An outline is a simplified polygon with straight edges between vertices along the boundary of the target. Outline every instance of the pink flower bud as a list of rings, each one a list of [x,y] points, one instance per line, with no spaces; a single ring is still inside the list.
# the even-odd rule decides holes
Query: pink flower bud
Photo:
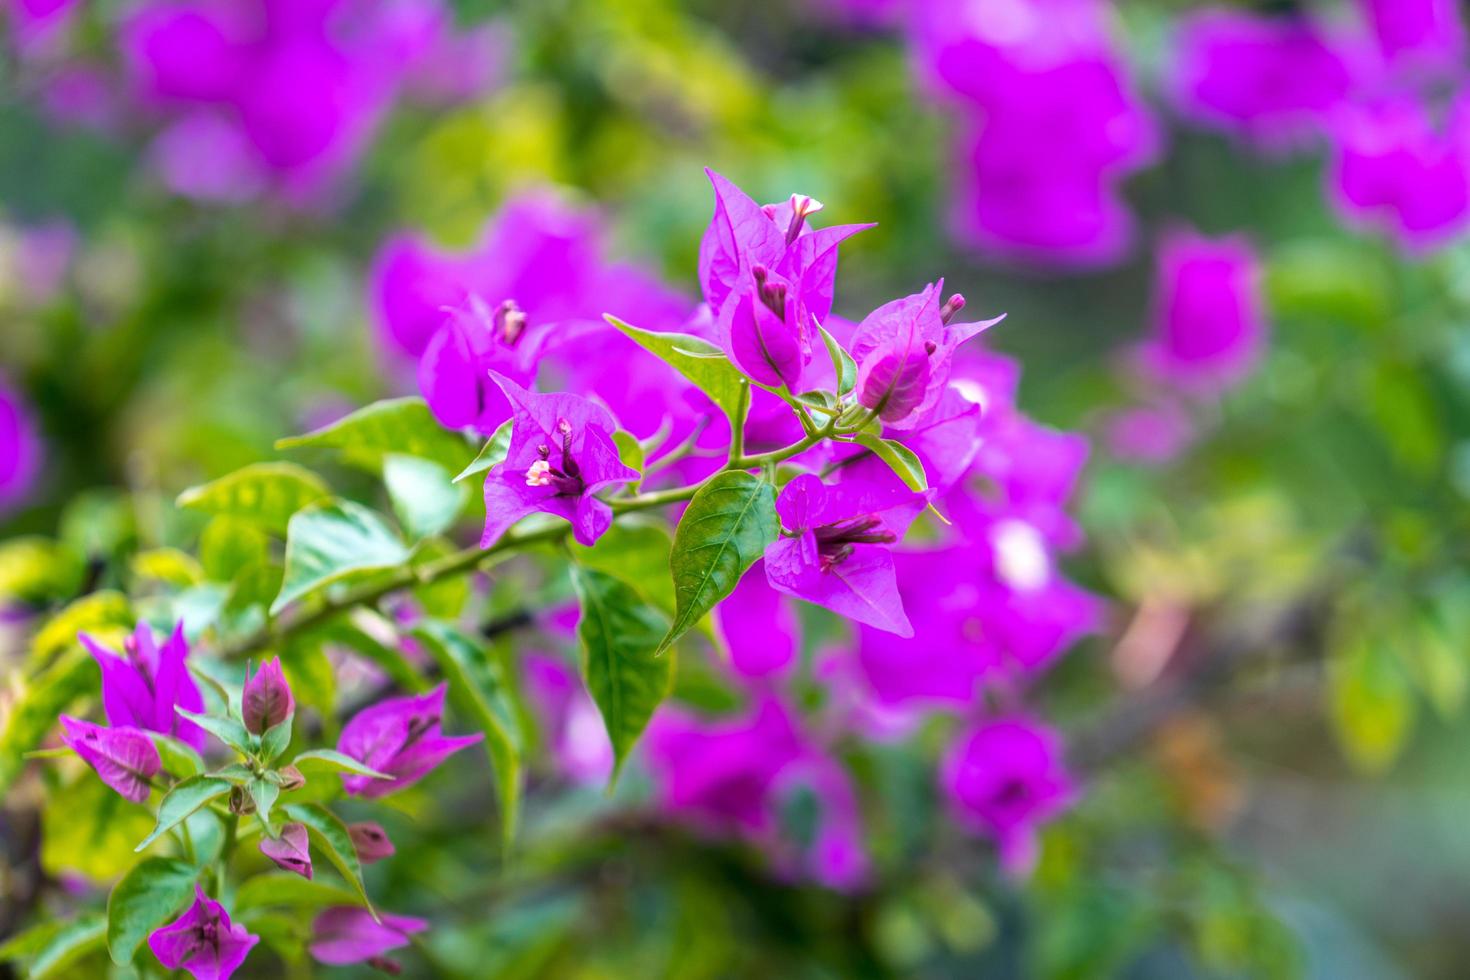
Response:
[[[348,825],[350,837],[359,858],[363,864],[370,864],[391,856],[395,853],[395,848],[385,831],[379,824],[372,822],[359,822]]]
[[[242,697],[242,708],[243,720],[247,729],[254,734],[261,734],[290,717],[294,711],[294,700],[277,658],[272,658],[261,665],[260,669],[245,684]]]

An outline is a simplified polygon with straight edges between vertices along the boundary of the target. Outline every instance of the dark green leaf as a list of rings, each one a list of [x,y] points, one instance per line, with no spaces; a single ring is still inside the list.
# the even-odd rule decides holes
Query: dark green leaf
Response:
[[[723,410],[735,427],[743,426],[749,403],[749,385],[746,379],[722,353],[703,339],[682,333],[648,331],[628,324],[612,316],[606,316],[607,321],[642,347],[672,367],[706,394]]]
[[[417,541],[440,533],[450,527],[468,500],[468,488],[450,481],[450,472],[434,462],[416,457],[390,453],[384,460],[383,476],[394,510],[402,526],[412,540]]]
[[[372,910],[362,879],[361,867],[347,827],[337,816],[323,806],[315,804],[293,804],[282,807],[289,820],[301,823],[306,826],[311,836],[356,893],[362,904]]]
[[[329,489],[319,476],[304,468],[285,462],[264,462],[250,465],[209,483],[186,490],[177,499],[178,506],[247,520],[278,533],[284,531],[291,516],[302,508],[329,495]]]
[[[145,938],[153,931],[173,918],[178,910],[186,904],[193,895],[198,869],[186,862],[151,856],[135,866],[113,888],[107,903],[107,945],[113,962],[119,965],[128,964]]]
[[[377,513],[350,501],[334,500],[316,504],[291,517],[287,539],[284,581],[270,611],[274,615],[290,603],[312,592],[356,573],[395,567],[409,560],[409,551]]]
[[[277,440],[276,449],[321,448],[341,450],[347,461],[376,470],[387,454],[407,454],[436,462],[450,473],[458,473],[465,463],[470,451],[464,439],[441,427],[422,398],[408,397],[375,402],[329,425],[305,435]]]
[[[195,811],[229,792],[232,786],[228,780],[206,775],[199,775],[187,779],[175,785],[160,801],[155,829],[133,849],[139,853],[160,836],[173,828]]]
[[[497,790],[502,808],[502,839],[507,848],[514,838],[519,811],[521,790],[521,755],[513,709],[505,693],[505,681],[499,664],[493,661],[480,643],[444,624],[431,621],[412,633],[436,661],[449,684],[450,696],[459,709],[472,717],[476,725],[485,735],[485,748],[495,770]]]
[[[577,630],[583,651],[583,673],[588,688],[604,720],[614,752],[618,770],[672,685],[674,657],[657,655],[666,620],[620,580],[596,570],[573,566],[572,579],[583,611]]]
[[[268,764],[280,756],[290,744],[293,718],[289,716],[283,721],[267,730],[261,737],[261,757]]]
[[[743,574],[780,532],[773,487],[759,478],[738,470],[717,475],[694,495],[676,530],[670,561],[677,611],[673,624],[656,650],[661,653],[732,591]]]

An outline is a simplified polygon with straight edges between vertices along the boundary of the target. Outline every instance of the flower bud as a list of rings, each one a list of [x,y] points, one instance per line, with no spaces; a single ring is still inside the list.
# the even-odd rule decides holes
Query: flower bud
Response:
[[[268,837],[263,838],[259,845],[260,851],[282,869],[292,872],[309,880],[314,876],[309,849],[308,831],[303,824],[293,822],[282,826],[278,837],[273,839]]]
[[[391,856],[395,853],[395,848],[385,831],[379,824],[372,822],[359,822],[348,825],[349,834],[360,861],[365,864],[370,864]]]
[[[306,779],[299,769],[293,765],[288,765],[279,770],[280,779],[280,787],[283,792],[290,792],[302,788],[306,783]]]
[[[242,713],[246,729],[255,734],[261,734],[290,717],[294,711],[294,700],[277,657],[261,664],[259,671],[245,683],[242,698]]]

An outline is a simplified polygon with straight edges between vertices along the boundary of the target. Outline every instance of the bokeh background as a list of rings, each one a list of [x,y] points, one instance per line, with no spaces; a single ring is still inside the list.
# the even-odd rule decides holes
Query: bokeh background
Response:
[[[372,271],[385,242],[409,230],[445,249],[468,249],[510,196],[549,184],[602,216],[609,256],[640,263],[692,298],[697,244],[710,215],[709,165],[769,202],[799,191],[824,201],[826,222],[878,221],[844,247],[836,312],[854,318],[941,275],[982,314],[1009,314],[984,342],[1021,365],[1020,405],[1038,422],[1087,435],[1093,447],[1072,508],[1087,536],[1067,570],[1109,603],[1105,620],[1037,685],[1033,698],[1066,734],[1086,796],[1046,832],[1039,866],[1017,881],[934,813],[925,740],[873,750],[863,779],[890,807],[868,830],[876,879],[853,895],[783,882],[745,852],[602,811],[601,789],[531,796],[525,854],[503,868],[472,811],[424,798],[393,828],[401,855],[375,884],[401,908],[450,909],[413,972],[468,976],[1179,976],[1460,977],[1470,949],[1469,582],[1466,572],[1470,355],[1470,137],[1458,99],[1466,64],[1459,6],[1446,2],[1200,4],[1138,0],[801,0],[770,2],[290,3],[279,16],[330,23],[353,70],[286,52],[240,93],[209,80],[220,56],[197,38],[178,47],[195,93],[151,89],[128,35],[145,3],[8,0],[0,80],[0,437],[20,447],[0,475],[0,592],[15,611],[0,637],[9,682],[18,685],[31,610],[66,597],[67,580],[37,597],[30,561],[38,535],[78,559],[75,575],[125,582],[129,556],[190,534],[170,502],[183,489],[276,453],[273,442],[379,397],[414,391],[412,364],[385,339]],[[1225,384],[1140,367],[1139,346],[1159,334],[1168,241],[1188,232],[1248,247],[1264,332]],[[89,846],[22,781],[6,793],[0,935],[66,905],[52,893],[93,887],[62,855]],[[1040,57],[1085,62],[1087,72],[1050,77],[1007,39],[1046,23]],[[309,112],[275,111],[316,87],[333,94]]]

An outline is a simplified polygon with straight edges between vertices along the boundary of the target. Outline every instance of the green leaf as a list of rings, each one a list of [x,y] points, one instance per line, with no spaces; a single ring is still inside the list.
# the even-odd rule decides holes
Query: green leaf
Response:
[[[336,905],[350,905],[359,901],[356,894],[331,883],[306,879],[291,872],[269,872],[253,876],[241,884],[235,895],[234,908],[239,915],[251,909],[273,907],[318,908]]]
[[[186,490],[177,497],[177,506],[246,520],[277,533],[284,531],[292,515],[304,507],[329,495],[329,488],[316,474],[300,466],[282,462],[265,462],[250,465],[209,483]]]
[[[730,471],[714,477],[695,494],[676,529],[670,561],[677,608],[674,622],[655,652],[662,653],[733,590],[741,577],[780,533],[773,486],[743,471]]]
[[[871,451],[890,467],[911,490],[922,492],[928,488],[927,478],[922,462],[909,448],[896,441],[882,438],[870,432],[860,432],[855,435],[855,441]]]
[[[78,632],[90,632],[105,640],[108,632],[121,633],[131,630],[134,622],[131,608],[126,596],[114,591],[104,590],[90,594],[71,603],[46,622],[36,634],[31,647],[31,664],[39,665],[67,648],[81,649],[77,639]]]
[[[28,603],[39,603],[50,599],[73,595],[81,584],[85,571],[85,562],[77,552],[60,542],[37,536],[14,537],[0,544],[0,597]]]
[[[153,742],[159,753],[164,770],[177,778],[181,779],[202,773],[205,768],[204,760],[193,747],[177,739],[161,733],[150,731],[146,733]]]
[[[107,945],[113,962],[121,966],[130,963],[138,948],[149,934],[174,917],[176,912],[193,896],[199,870],[186,862],[158,857],[150,857],[137,864],[119,881],[110,894],[107,905]]]
[[[178,715],[192,722],[217,738],[231,748],[244,755],[250,754],[253,750],[251,735],[240,722],[232,718],[224,718],[194,713],[177,706],[175,710]]]
[[[99,684],[97,668],[89,654],[78,645],[65,653],[37,676],[17,688],[0,724],[0,798],[26,765],[24,755],[37,747],[57,723],[57,717],[81,697],[97,691]]]
[[[175,785],[164,797],[159,805],[156,824],[153,831],[133,849],[139,853],[160,836],[175,827],[192,813],[230,791],[232,785],[228,780],[206,775],[197,775],[189,778]]]
[[[201,564],[207,577],[212,581],[233,583],[241,570],[269,563],[269,541],[263,531],[245,520],[228,516],[217,516],[207,524],[201,534],[199,548]]]
[[[174,548],[157,548],[138,552],[132,556],[129,565],[134,575],[141,579],[156,581],[182,588],[196,585],[204,579],[204,572],[198,561],[193,556]]]
[[[412,456],[390,454],[384,459],[383,476],[394,511],[411,540],[417,541],[443,532],[450,527],[468,500],[467,487],[451,482],[450,472],[434,462]]]
[[[409,551],[377,513],[347,500],[332,500],[313,505],[292,517],[287,536],[284,581],[269,611],[274,615],[292,602],[330,584],[357,573],[395,567],[409,560]]]
[[[674,669],[673,656],[658,657],[659,641],[664,632],[664,618],[644,603],[630,587],[602,572],[573,565],[572,578],[583,612],[577,628],[583,654],[583,672],[587,687],[599,709],[615,753],[616,765],[614,778],[655,711],[671,689]]]
[[[443,428],[420,397],[408,397],[375,402],[327,426],[304,435],[277,440],[276,449],[319,448],[340,450],[348,462],[376,470],[387,454],[405,454],[434,461],[450,473],[458,473],[465,463],[470,448],[462,437]]]
[[[280,794],[280,787],[274,782],[263,777],[256,777],[251,780],[247,787],[249,794],[256,807],[256,815],[267,835],[273,837],[277,836],[274,826],[270,819],[271,812]]]
[[[332,749],[316,749],[301,753],[290,763],[309,779],[313,773],[326,774],[344,772],[355,775],[386,779],[390,777],[367,766],[358,760]]]
[[[471,595],[473,577],[468,575],[454,575],[417,586],[412,591],[412,595],[422,608],[424,614],[432,618],[455,620],[459,618]],[[415,567],[445,558],[459,550],[450,542],[442,538],[431,538],[420,543],[415,550],[412,561]]]
[[[261,757],[268,764],[280,756],[290,744],[292,732],[292,717],[288,716],[283,721],[267,730],[261,737]]]
[[[508,420],[499,426],[482,448],[473,461],[453,478],[453,483],[459,483],[477,474],[484,473],[505,459],[508,453],[512,429],[512,422]]]
[[[641,474],[644,472],[646,458],[645,451],[638,439],[630,433],[619,429],[613,435],[620,461],[626,466]],[[636,493],[641,483],[641,479],[630,483],[631,490]]]
[[[497,790],[502,808],[502,840],[507,849],[514,838],[518,821],[521,791],[521,753],[517,738],[514,710],[506,694],[506,684],[499,664],[490,658],[483,645],[444,624],[431,621],[412,634],[432,656],[448,681],[451,698],[459,709],[472,717],[476,725],[485,735],[485,748],[495,770]]]
[[[54,877],[69,873],[82,875],[95,882],[110,882],[122,874],[138,860],[133,847],[153,827],[154,819],[148,809],[124,799],[88,770],[80,773],[74,782],[50,793],[42,810],[41,867]]]
[[[361,903],[371,911],[373,906],[367,895],[362,879],[361,867],[347,827],[337,816],[323,806],[316,804],[295,804],[282,807],[289,820],[305,825],[311,836],[356,893]]]
[[[1350,648],[1337,655],[1328,672],[1332,714],[1343,747],[1351,762],[1367,772],[1382,772],[1393,762],[1406,742],[1414,721],[1415,704],[1409,682],[1400,665],[1378,639],[1367,636],[1353,638]]]
[[[686,334],[671,332],[654,332],[635,327],[609,315],[606,321],[642,347],[672,367],[706,394],[724,411],[734,427],[743,427],[749,404],[749,383],[719,349],[703,339]]]
[[[662,522],[647,520],[636,514],[622,516],[591,547],[572,542],[569,546],[574,559],[579,565],[606,573],[634,588],[646,602],[655,606],[673,618],[676,608],[674,587],[668,573],[673,538]]]
[[[0,943],[0,962],[8,962],[26,959],[34,956],[65,928],[66,924],[55,920],[41,922],[11,937]]]
[[[58,973],[93,952],[101,950],[105,942],[106,922],[101,916],[84,916],[57,931],[30,962],[27,976],[32,980],[41,980],[54,976],[77,976],[76,972]]]
[[[856,384],[857,368],[854,360],[825,328],[819,326],[819,330],[833,364],[835,377],[837,381],[837,394],[840,396],[852,391]]]

